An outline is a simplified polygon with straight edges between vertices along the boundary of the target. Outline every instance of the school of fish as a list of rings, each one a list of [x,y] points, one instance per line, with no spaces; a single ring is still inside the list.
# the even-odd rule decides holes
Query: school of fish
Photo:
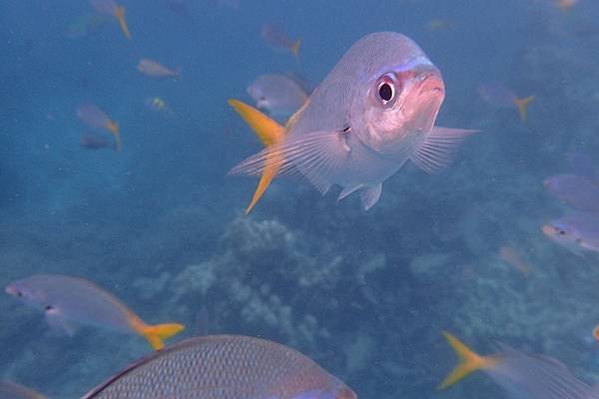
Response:
[[[383,184],[409,162],[431,175],[450,166],[462,141],[479,130],[437,126],[437,118],[447,92],[442,73],[415,41],[399,32],[370,32],[352,44],[315,89],[292,74],[265,72],[248,84],[246,91],[255,106],[234,98],[227,102],[253,130],[265,148],[233,167],[229,174],[259,176],[259,182],[245,212],[252,212],[276,177],[300,176],[323,195],[335,189],[339,201],[356,192],[364,210],[369,210],[382,198]],[[268,340],[238,335],[211,335],[188,338],[166,347],[164,341],[184,331],[182,323],[149,324],[113,294],[86,278],[54,274],[38,274],[17,279],[4,288],[7,295],[41,312],[52,331],[72,337],[82,326],[102,329],[108,334],[128,334],[143,337],[154,351],[120,371],[85,394],[82,398],[311,399],[357,399],[356,393],[341,380],[295,349]],[[550,356],[524,353],[499,342],[499,352],[485,356],[477,354],[451,333],[442,333],[459,358],[458,364],[439,385],[440,390],[448,389],[475,371],[482,371],[512,396],[522,395],[532,399],[599,399],[599,385],[591,386],[574,376],[566,366]],[[571,161],[572,170],[550,176],[540,183],[564,212],[540,226],[540,233],[559,246],[577,256],[599,257],[599,180],[594,161],[579,163],[586,156],[577,154]],[[83,102],[75,109],[75,116],[88,130],[81,136],[80,147],[89,150],[112,149],[123,152],[120,124],[94,102]],[[78,17],[65,33],[68,38],[78,39],[116,20],[125,39],[133,40],[125,15],[125,7],[112,0],[88,0],[94,14]],[[513,89],[501,82],[478,83],[479,99],[491,107],[516,109],[521,125],[529,122],[529,108],[536,96],[517,97]],[[300,61],[301,38],[291,38],[279,24],[265,23],[258,34],[267,45]],[[183,80],[181,70],[150,58],[139,58],[136,70],[147,78],[172,81]],[[535,269],[513,242],[499,246],[498,257],[526,277]],[[45,398],[46,396],[13,381],[0,381],[0,398]],[[168,103],[157,95],[142,101],[149,110],[175,115]],[[170,10],[186,18],[194,18],[184,0],[170,0],[165,3]],[[455,28],[455,22],[434,17],[425,26],[433,32]],[[577,5],[577,0],[555,0],[554,5],[566,13]],[[228,0],[217,4],[231,10],[240,8],[239,2]],[[599,340],[599,325],[589,335]]]

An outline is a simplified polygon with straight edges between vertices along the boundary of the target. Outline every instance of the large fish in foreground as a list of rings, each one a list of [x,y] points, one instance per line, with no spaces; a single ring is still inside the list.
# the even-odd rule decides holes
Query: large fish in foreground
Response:
[[[84,399],[98,398],[111,399],[123,398],[226,399],[357,399],[356,394],[342,382],[307,357],[288,347],[266,340],[241,336],[221,335],[189,339],[159,351],[125,369],[86,395]]]
[[[285,128],[254,108],[237,100],[228,101],[254,130],[267,148],[233,168],[231,174],[262,175],[261,180],[246,213],[253,208],[275,176],[299,173],[305,177],[323,194],[334,184],[342,187],[339,200],[355,192],[359,193],[364,208],[369,209],[379,200],[383,182],[394,174],[409,160],[425,171],[432,173],[442,169],[450,163],[454,151],[463,138],[475,131],[437,127],[434,124],[445,94],[444,83],[441,74],[415,42],[404,35],[390,32],[368,34],[352,46],[309,98],[304,106],[290,118]]]

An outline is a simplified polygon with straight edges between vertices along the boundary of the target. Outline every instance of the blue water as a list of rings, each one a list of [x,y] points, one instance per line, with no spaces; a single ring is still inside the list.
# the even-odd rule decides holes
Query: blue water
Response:
[[[440,331],[450,330],[482,353],[492,353],[495,341],[557,357],[590,383],[599,369],[599,347],[590,334],[599,321],[598,256],[578,257],[544,238],[538,227],[564,211],[543,189],[542,179],[568,169],[564,154],[578,150],[595,157],[599,150],[599,70],[597,66],[599,2],[583,0],[566,14],[550,0],[365,1],[240,1],[237,9],[212,0],[184,1],[188,15],[175,13],[161,0],[123,0],[133,41],[126,40],[113,20],[74,40],[64,34],[78,16],[93,13],[88,3],[63,0],[2,1],[0,5],[1,64],[0,127],[0,285],[40,272],[84,276],[117,295],[147,322],[180,321],[188,328],[178,339],[208,332],[261,336],[296,348],[345,381],[362,398],[499,398],[505,395],[483,373],[467,379],[448,392],[435,389],[456,362]],[[321,197],[306,181],[278,179],[248,218],[243,215],[257,180],[225,176],[232,166],[260,149],[260,143],[225,101],[230,97],[250,101],[244,88],[260,73],[297,72],[316,85],[354,42],[367,33],[388,30],[401,32],[415,39],[444,74],[447,95],[438,120],[439,125],[483,130],[465,142],[454,165],[442,175],[429,176],[409,165],[385,183],[381,201],[369,212],[362,211],[357,195],[337,203],[335,194]],[[5,295],[0,298],[0,376],[31,386],[54,398],[76,398],[148,351],[145,340],[86,327],[72,338],[52,334],[40,313]],[[95,102],[122,126],[123,152],[81,149],[80,136],[88,131],[74,114],[79,103]],[[482,102],[475,87],[486,81],[502,81],[520,95],[536,94],[526,125],[520,123],[515,109],[496,109]],[[300,63],[287,53],[273,50],[259,37],[262,24],[275,22],[293,37],[303,38]],[[182,69],[181,79],[155,81],[136,71],[137,62],[145,56]],[[533,267],[526,276],[497,257],[500,246],[513,246]],[[173,112],[156,112],[143,103],[148,97],[164,98]],[[426,27],[435,18],[450,24],[436,31]]]

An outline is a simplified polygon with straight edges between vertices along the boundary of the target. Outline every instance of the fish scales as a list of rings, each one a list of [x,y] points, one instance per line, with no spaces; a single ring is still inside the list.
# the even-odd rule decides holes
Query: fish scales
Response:
[[[167,348],[148,357],[118,374],[83,398],[194,398],[218,399],[267,398],[290,399],[303,393],[319,391],[329,392],[334,395],[337,390],[349,398],[354,398],[355,394],[341,382],[327,372],[310,359],[291,349],[275,343],[255,338],[236,336],[213,336],[192,339]]]

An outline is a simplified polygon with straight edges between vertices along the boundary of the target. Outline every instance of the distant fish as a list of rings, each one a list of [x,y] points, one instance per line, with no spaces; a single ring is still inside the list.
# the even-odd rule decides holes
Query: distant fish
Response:
[[[193,18],[190,12],[186,1],[184,0],[165,0],[165,3],[168,9],[182,17],[189,19]]]
[[[563,11],[566,12],[570,11],[570,9],[574,7],[578,2],[578,0],[555,0],[556,5]]]
[[[439,389],[448,388],[473,372],[482,370],[505,390],[519,398],[524,397],[531,399],[598,399],[597,391],[578,379],[569,371],[567,367],[556,359],[548,356],[524,354],[506,345],[500,344],[501,352],[490,356],[482,356],[475,353],[463,343],[451,334],[444,332],[446,338],[460,359],[459,363],[439,387]]]
[[[559,218],[548,223],[542,226],[542,232],[553,241],[577,255],[581,255],[586,252],[599,252],[599,213],[580,213]]]
[[[97,135],[93,134],[86,134],[81,137],[80,146],[85,149],[90,150],[111,149],[115,149],[115,144]]]
[[[76,113],[79,119],[89,127],[98,130],[105,130],[111,133],[115,139],[115,146],[117,151],[122,150],[122,145],[120,135],[120,129],[118,123],[112,121],[106,113],[94,104],[84,104],[77,107]]]
[[[0,383],[0,399],[47,399],[46,396],[30,388],[23,386],[12,381],[6,380],[2,380]]]
[[[148,109],[156,112],[160,112],[172,115],[174,115],[173,111],[170,107],[165,100],[159,97],[155,96],[156,97],[149,97],[145,99],[144,103]]]
[[[302,41],[301,39],[294,40],[290,39],[286,32],[278,25],[270,24],[263,24],[261,31],[261,36],[265,42],[274,47],[284,49],[292,53],[296,58],[299,57],[299,52]]]
[[[599,212],[599,183],[585,177],[572,174],[559,174],[545,179],[544,184],[545,188],[554,196],[562,202],[580,211]]]
[[[10,284],[5,288],[7,293],[43,311],[47,322],[52,329],[72,336],[75,332],[77,327],[83,325],[90,325],[124,333],[142,335],[154,349],[160,349],[164,347],[162,340],[171,337],[184,329],[183,325],[177,323],[154,325],[148,325],[123,303],[111,294],[88,280],[69,276],[40,274],[16,281]]]
[[[95,11],[101,14],[109,15],[117,19],[122,31],[126,38],[130,40],[132,38],[125,19],[125,8],[119,5],[113,0],[90,0],[91,5]]]
[[[486,84],[482,84],[478,86],[478,93],[484,101],[493,106],[498,107],[517,108],[521,122],[525,123],[527,119],[527,109],[530,102],[534,100],[535,96],[533,95],[523,98],[518,98],[512,90],[506,86],[500,83],[490,83]]]
[[[513,267],[521,273],[526,276],[530,274],[532,270],[532,266],[526,261],[522,257],[516,250],[513,246],[502,246],[499,251],[499,256],[502,260],[508,264]]]
[[[249,95],[253,98],[258,108],[268,111],[275,118],[279,117],[284,118],[288,117],[301,108],[308,99],[308,95],[300,85],[294,80],[286,75],[276,74],[265,74],[258,77],[248,86],[247,91]]]
[[[96,31],[102,27],[107,22],[107,17],[102,16],[94,14],[86,14],[77,17],[69,24],[65,33],[65,36],[70,39],[77,39],[85,37],[91,33]]]
[[[270,399],[357,399],[356,394],[341,381],[323,369],[309,358],[290,348],[270,341],[250,337],[221,335],[189,339],[154,353],[123,370],[84,396],[84,399],[157,398],[198,399]]]
[[[218,7],[231,9],[239,12],[241,0],[217,0],[216,2]]]
[[[434,123],[445,95],[445,88],[441,74],[415,42],[403,35],[391,31],[366,35],[350,48],[298,112],[292,116],[284,127],[254,108],[237,100],[228,102],[253,129],[267,148],[233,168],[230,174],[262,175],[246,213],[251,211],[275,176],[300,173],[324,195],[334,184],[341,186],[340,200],[355,192],[359,193],[363,208],[367,210],[376,204],[382,192],[382,183],[394,174],[409,160],[425,171],[435,173],[449,165],[460,142],[475,131],[435,127]]]
[[[145,75],[149,77],[160,79],[169,78],[175,78],[180,77],[180,69],[173,70],[160,64],[157,61],[149,59],[141,59],[137,66],[138,71]]]
[[[445,30],[455,27],[455,22],[448,20],[439,18],[435,18],[428,21],[425,25],[426,29],[433,32]]]

